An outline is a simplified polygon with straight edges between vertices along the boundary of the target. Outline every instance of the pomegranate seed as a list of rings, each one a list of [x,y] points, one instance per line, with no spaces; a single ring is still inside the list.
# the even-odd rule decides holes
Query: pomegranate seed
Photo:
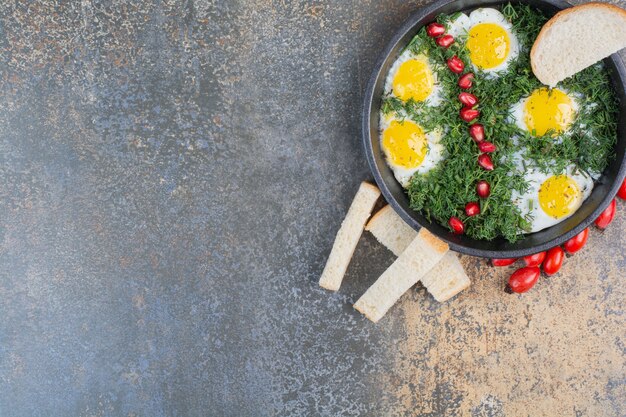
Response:
[[[448,224],[452,229],[454,234],[462,234],[464,231],[464,225],[462,221],[458,218],[454,216],[452,216],[449,220]]]
[[[492,161],[492,160],[488,154],[480,154],[478,158],[478,162],[480,166],[486,170],[490,171],[494,169],[494,165]]]
[[[469,127],[469,131],[470,135],[475,142],[478,143],[482,142],[485,138],[484,129],[483,125],[477,123],[475,124],[474,124]],[[463,94],[465,93],[460,93]]]
[[[480,111],[469,107],[465,107],[460,110],[460,118],[466,122],[469,122],[475,119],[480,115]]]
[[[447,48],[453,43],[454,43],[454,39],[452,35],[447,34],[437,38],[436,41],[437,44],[442,47]]]
[[[461,92],[458,97],[460,102],[464,104],[464,105],[468,107],[472,107],[478,103],[478,98],[474,95],[470,93],[466,92]]]
[[[454,73],[459,74],[463,72],[465,66],[462,60],[456,56],[453,56],[453,57],[447,60],[447,64],[450,70]]]
[[[482,198],[486,198],[489,197],[490,193],[490,186],[488,182],[484,180],[479,180],[476,186],[477,195]]]
[[[468,89],[472,87],[472,81],[474,77],[474,73],[467,73],[465,74],[459,78],[458,82],[458,86],[463,89]]]
[[[473,216],[478,215],[480,212],[480,205],[476,202],[468,202],[465,207],[465,211],[466,215],[470,217]]]
[[[486,153],[490,153],[496,151],[497,148],[496,147],[493,143],[485,141],[478,143],[478,147],[480,151]]]
[[[438,23],[431,23],[431,24],[427,26],[426,32],[429,37],[437,38],[445,33],[445,27],[442,25]]]

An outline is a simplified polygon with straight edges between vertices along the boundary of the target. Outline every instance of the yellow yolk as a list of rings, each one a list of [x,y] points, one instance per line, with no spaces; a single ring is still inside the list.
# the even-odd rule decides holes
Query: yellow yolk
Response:
[[[561,218],[571,213],[577,209],[581,198],[581,193],[577,183],[570,177],[566,175],[558,175],[548,178],[541,186],[538,193],[539,202],[543,211],[550,216],[556,218]]]
[[[427,152],[427,139],[421,127],[414,123],[409,121],[400,122],[394,120],[387,129],[384,130],[382,142],[392,165],[396,165],[406,168],[417,168],[422,164]]]
[[[468,34],[467,47],[470,53],[470,59],[472,63],[481,69],[489,69],[494,68],[500,65],[505,61],[509,54],[510,48],[510,39],[506,30],[498,24],[490,23],[483,23],[475,25],[471,28]]]
[[[402,64],[394,77],[392,86],[394,95],[404,101],[411,99],[418,101],[424,101],[432,93],[434,86],[434,77],[432,72],[425,57],[421,56],[414,59],[410,59]]]
[[[567,129],[574,116],[574,110],[572,101],[568,95],[562,91],[557,89],[548,90],[547,88],[541,88],[534,91],[526,101],[524,108],[524,120],[529,132],[535,131],[535,136],[543,136],[549,131],[553,131],[557,134]]]

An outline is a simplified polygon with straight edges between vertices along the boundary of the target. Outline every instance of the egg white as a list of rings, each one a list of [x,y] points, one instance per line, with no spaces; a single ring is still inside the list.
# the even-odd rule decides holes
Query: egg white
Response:
[[[573,179],[578,185],[581,196],[576,207],[568,214],[559,218],[555,218],[549,215],[542,210],[539,200],[539,190],[544,182],[554,174],[540,172],[537,168],[526,168],[523,174],[529,186],[528,190],[522,194],[515,190],[512,193],[512,202],[519,208],[521,215],[529,220],[531,226],[529,232],[533,233],[544,229],[559,223],[572,216],[590,195],[594,186],[594,179],[576,168],[575,165],[569,165],[561,175],[566,175]]]
[[[389,156],[387,151],[383,145],[382,140],[384,130],[394,121],[400,121],[401,119],[394,115],[381,116],[380,129],[381,147],[386,157],[386,161],[388,165],[392,170],[396,179],[404,188],[408,187],[411,178],[415,173],[424,174],[434,168],[444,157],[444,147],[441,141],[443,134],[441,129],[436,129],[429,132],[424,131],[427,141],[428,151],[422,162],[418,167],[409,169],[394,164]]]
[[[407,49],[399,56],[390,69],[385,81],[384,93],[393,95],[393,81],[401,65],[406,61],[417,58],[417,56]],[[437,107],[443,100],[442,88],[438,81],[437,75],[429,61],[429,66],[434,78],[434,85],[430,95],[425,100],[426,105]]]

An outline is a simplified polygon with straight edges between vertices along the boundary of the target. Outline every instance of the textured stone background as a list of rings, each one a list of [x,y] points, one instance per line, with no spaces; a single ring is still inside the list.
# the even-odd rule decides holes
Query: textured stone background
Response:
[[[475,284],[451,303],[439,305],[419,287],[412,291],[376,326],[364,319],[350,306],[392,261],[392,255],[365,234],[339,294],[319,290],[316,283],[339,225],[359,182],[370,177],[360,145],[359,112],[363,88],[377,53],[419,2],[199,1],[85,1],[1,2],[0,15],[0,416],[227,416],[364,415],[579,416],[626,416],[626,339],[623,303],[624,289],[626,204],[620,204],[617,221],[606,233],[592,232],[588,250],[567,261],[560,276],[542,280],[532,292],[522,297],[502,293],[508,270],[493,271],[477,258],[461,258]]]

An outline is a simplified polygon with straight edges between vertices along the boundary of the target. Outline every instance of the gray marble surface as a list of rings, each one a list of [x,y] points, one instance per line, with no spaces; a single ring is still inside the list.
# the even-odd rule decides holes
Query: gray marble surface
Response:
[[[332,294],[316,286],[335,234],[360,181],[370,178],[360,143],[360,107],[365,83],[378,53],[399,25],[421,2],[195,1],[83,1],[7,1],[0,4],[0,416],[417,416],[626,416],[626,336],[624,332],[625,204],[620,204],[616,222],[603,234],[593,231],[587,251],[567,260],[560,276],[542,280],[532,292],[520,297],[502,293],[510,269],[496,271],[477,258],[461,257],[475,285],[451,302],[439,305],[418,285],[376,326],[352,309],[352,304],[392,261],[394,257],[368,234],[363,236],[340,292]]]

